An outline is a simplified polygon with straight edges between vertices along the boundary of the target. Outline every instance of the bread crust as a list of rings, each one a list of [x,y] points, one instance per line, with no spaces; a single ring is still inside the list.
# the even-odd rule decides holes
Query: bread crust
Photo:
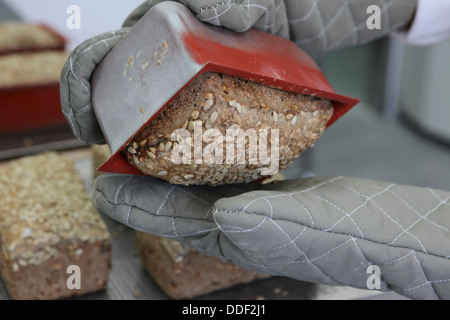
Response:
[[[63,67],[69,55],[65,52],[48,50],[50,51],[34,52],[27,52],[4,55],[0,55],[0,90],[17,87],[42,85],[49,84],[58,84]]]
[[[277,145],[279,152],[278,171],[286,168],[303,152],[314,145],[315,141],[322,135],[334,110],[331,101],[310,96],[287,92],[250,81],[230,76],[209,72],[197,77],[173,99],[171,103],[153,120],[142,129],[122,151],[130,163],[144,174],[163,179],[173,184],[192,185],[204,184],[217,185],[236,183],[246,183],[263,178],[262,170],[268,165],[261,161],[251,162],[249,157],[251,149],[259,148],[259,139],[256,148],[246,137],[245,148],[246,154],[244,164],[236,151],[232,159],[226,149],[226,140],[227,129],[241,129],[246,133],[253,129],[260,139],[263,129],[270,133],[266,137],[268,156],[274,151],[271,138],[275,128],[279,138]],[[205,133],[212,129],[218,129],[224,138],[222,164],[217,160],[213,163],[205,161],[205,152],[196,158],[193,139],[201,139],[201,152],[207,148],[210,141],[205,140]],[[182,163],[174,163],[173,155],[179,153],[181,142],[186,146],[186,140],[179,140],[180,136],[175,134],[176,130],[186,130],[190,133],[192,150],[190,157],[184,158]],[[201,137],[197,134],[201,124]],[[201,162],[195,163],[199,158]]]
[[[0,242],[0,272],[11,299],[41,300],[56,299],[80,295],[104,289],[108,280],[111,261],[111,239],[106,224],[96,209],[90,195],[86,192],[84,184],[73,163],[67,157],[55,152],[49,152],[13,160],[0,168]],[[68,287],[66,283],[70,274],[67,273],[68,266],[79,266],[81,274],[81,288],[75,290]]]
[[[137,231],[136,232],[136,245],[144,268],[163,291],[170,297],[174,299],[180,299],[193,298],[240,284],[250,283],[257,280],[269,278],[271,275],[258,273],[248,270],[243,269],[230,263],[226,263],[216,258],[204,255],[194,249],[186,247],[171,239],[160,237]]]

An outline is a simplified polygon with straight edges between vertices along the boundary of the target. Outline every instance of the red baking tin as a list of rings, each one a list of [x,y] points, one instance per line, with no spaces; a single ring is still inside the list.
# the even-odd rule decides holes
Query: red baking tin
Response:
[[[48,127],[63,125],[68,125],[67,121],[64,116],[61,110],[60,99],[60,91],[59,82],[53,83],[6,88],[0,89],[0,133],[15,132],[25,130],[31,130]]]
[[[31,130],[55,126],[68,125],[67,121],[64,116],[61,110],[59,81],[49,83],[29,84],[0,88],[0,133],[7,133],[25,130]],[[55,44],[51,46],[33,46],[23,47],[7,50],[0,50],[0,56],[25,53],[29,52],[58,51],[64,51],[67,42],[65,38],[48,26],[44,24],[38,24],[34,26],[43,29],[51,34],[57,40]]]

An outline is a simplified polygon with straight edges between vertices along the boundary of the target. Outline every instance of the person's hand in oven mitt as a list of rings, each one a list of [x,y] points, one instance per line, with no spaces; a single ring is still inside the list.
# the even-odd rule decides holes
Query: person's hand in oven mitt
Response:
[[[244,184],[215,187],[209,186],[180,186],[146,176],[104,174],[95,180],[94,201],[98,208],[112,218],[134,229],[174,239],[203,253],[254,271],[288,277],[309,282],[368,289],[368,268],[378,266],[381,278],[381,291],[391,290],[412,299],[450,299],[450,192],[344,177],[319,177],[290,180],[266,184]],[[417,9],[417,0],[400,0],[388,2],[381,0],[362,1],[266,0],[233,1],[205,0],[196,1],[186,0],[181,2],[194,12],[199,20],[241,32],[253,27],[290,39],[311,55],[328,50],[361,44],[388,34],[410,24]],[[63,111],[77,138],[89,143],[101,144],[105,142],[91,105],[90,77],[96,66],[147,11],[159,1],[146,1],[129,16],[121,30],[100,35],[83,43],[73,51],[63,71],[61,79],[61,98]],[[366,27],[368,5],[379,5],[384,22],[381,29],[368,33]]]

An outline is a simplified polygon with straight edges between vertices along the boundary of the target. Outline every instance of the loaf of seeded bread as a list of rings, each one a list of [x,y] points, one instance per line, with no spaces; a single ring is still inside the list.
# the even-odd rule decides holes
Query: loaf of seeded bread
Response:
[[[191,248],[186,247],[175,241],[170,239],[155,236],[141,232],[136,232],[136,243],[139,254],[144,267],[163,291],[170,297],[174,299],[183,299],[196,297],[240,284],[249,283],[259,279],[269,278],[269,275],[255,273],[251,271],[245,270],[232,264],[225,263],[213,257],[206,256]]]
[[[312,146],[323,133],[334,111],[331,101],[305,95],[291,93],[235,77],[209,72],[197,77],[173,99],[169,105],[153,120],[146,125],[129,143],[123,151],[130,164],[145,174],[166,180],[171,183],[184,185],[203,184],[217,185],[235,183],[247,183],[261,178],[263,168],[268,166],[262,160],[259,147],[261,130],[267,129],[266,149],[268,158],[272,156],[273,147],[278,147],[277,169],[282,170],[291,164],[303,151]],[[245,156],[238,159],[239,154],[236,150],[233,154],[227,152],[227,129],[240,129],[246,133],[250,130],[254,130],[258,140],[252,142],[244,136]],[[209,164],[201,150],[207,150],[210,144],[206,132],[218,129],[225,141],[220,145],[223,157],[209,158]],[[200,138],[200,158],[196,155],[194,140]],[[191,136],[182,136],[174,131],[180,129],[188,130]],[[192,150],[191,154],[179,153],[182,145]],[[174,154],[186,157],[181,161],[175,162]],[[271,139],[275,129],[278,129],[278,140]],[[256,160],[250,161],[251,153]],[[215,157],[215,151],[209,154]],[[273,140],[277,145],[272,145]]]
[[[64,63],[67,61],[68,54],[61,51],[44,51],[40,52],[17,53],[6,55],[0,55],[0,89],[18,86],[31,85],[38,85],[50,83],[59,83],[59,80]]]
[[[50,152],[14,160],[0,167],[0,248],[0,274],[11,299],[40,300],[56,299],[77,296],[104,289],[108,281],[111,259],[111,240],[106,225],[95,208],[91,197],[86,193],[84,185],[73,164],[66,156],[53,152]],[[79,271],[78,281],[75,273]],[[74,278],[69,279],[72,274]]]
[[[58,35],[44,27],[21,22],[9,21],[0,23],[0,54],[5,53],[9,53],[21,51],[33,51],[53,49],[64,49],[65,41]]]

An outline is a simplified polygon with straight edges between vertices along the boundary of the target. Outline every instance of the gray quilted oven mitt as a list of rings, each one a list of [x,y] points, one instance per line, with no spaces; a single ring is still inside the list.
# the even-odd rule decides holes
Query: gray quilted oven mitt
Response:
[[[150,177],[112,174],[104,174],[95,181],[93,198],[98,208],[114,219],[132,228],[157,235],[172,238],[201,252],[258,272],[289,277],[303,281],[361,288],[374,288],[385,291],[392,290],[412,299],[450,299],[450,193],[445,191],[397,185],[390,183],[343,177],[325,177],[290,180],[267,185],[251,184],[216,187],[204,186],[177,186]],[[221,1],[206,0],[194,1],[184,0],[185,4],[203,21],[242,32],[253,26],[289,38],[309,53],[364,43],[384,35],[410,21],[417,1],[399,0],[395,1],[301,0],[272,1],[268,0]],[[86,41],[73,51],[63,71],[61,79],[61,93],[63,110],[76,136],[90,143],[104,143],[104,139],[93,112],[90,99],[90,76],[95,67],[143,14],[159,1],[146,1],[131,14],[120,31],[106,33]],[[367,31],[361,24],[367,19],[366,8],[377,3],[382,9],[384,23],[382,30]]]
[[[368,289],[374,287],[371,278],[373,270],[378,270],[380,291],[393,290],[404,296],[415,299],[450,299],[450,192],[397,185],[390,183],[343,177],[324,177],[290,180],[268,185],[247,184],[218,187],[198,186],[177,186],[148,177],[123,175],[104,175],[95,180],[94,203],[112,218],[132,228],[153,234],[172,238],[205,254],[214,256],[242,267],[268,274],[284,276],[309,282]]]

